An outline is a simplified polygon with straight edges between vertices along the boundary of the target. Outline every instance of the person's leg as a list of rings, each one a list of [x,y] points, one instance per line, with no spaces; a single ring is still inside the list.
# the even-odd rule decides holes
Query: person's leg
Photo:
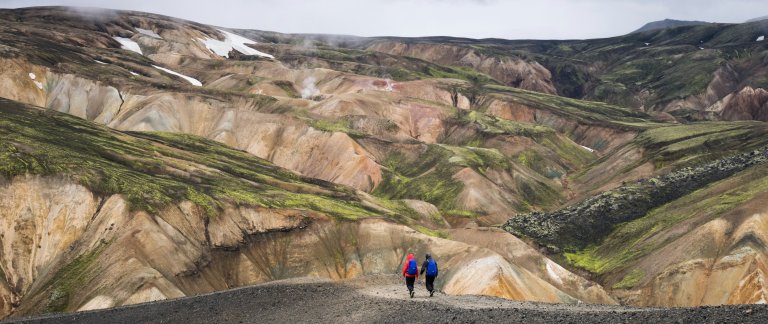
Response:
[[[425,279],[426,285],[426,289],[431,293],[433,292],[434,288],[434,283],[435,277],[433,276],[426,276],[426,281]]]
[[[409,292],[409,295],[412,299],[414,296],[414,289],[415,277],[406,277],[406,284],[408,288]]]

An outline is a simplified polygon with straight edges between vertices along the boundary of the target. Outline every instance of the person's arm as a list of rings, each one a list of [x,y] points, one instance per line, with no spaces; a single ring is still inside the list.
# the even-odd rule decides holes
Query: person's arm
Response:
[[[422,267],[420,273],[421,274],[423,275],[426,270],[428,263],[428,261],[424,261],[422,264]]]

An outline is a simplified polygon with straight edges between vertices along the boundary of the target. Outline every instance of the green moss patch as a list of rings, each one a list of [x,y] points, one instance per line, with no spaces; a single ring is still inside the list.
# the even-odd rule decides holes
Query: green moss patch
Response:
[[[74,290],[86,285],[89,278],[99,271],[98,263],[95,262],[101,253],[111,244],[107,242],[103,242],[94,249],[84,254],[79,256],[58,270],[49,283],[44,287],[50,287],[50,292],[45,309],[46,312],[57,312],[72,311],[69,308],[69,299]]]
[[[622,280],[612,286],[613,289],[629,289],[633,288],[638,285],[645,275],[644,271],[637,269],[635,269],[622,278]]]

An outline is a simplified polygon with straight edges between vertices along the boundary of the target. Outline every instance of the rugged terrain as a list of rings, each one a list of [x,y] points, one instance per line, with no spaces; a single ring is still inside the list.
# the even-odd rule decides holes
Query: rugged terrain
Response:
[[[420,296],[422,292],[413,299],[404,298],[403,287],[395,276],[369,278],[341,283],[299,280],[283,281],[200,296],[118,308],[107,310],[22,319],[19,323],[133,323],[137,322],[148,323],[182,322],[187,323],[232,322],[333,322],[341,320],[365,323],[433,322],[444,323],[467,322],[515,322],[538,323],[568,322],[613,323],[698,323],[713,322],[763,323],[768,319],[768,308],[764,305],[750,305],[670,309],[588,305],[572,305],[517,302],[497,298],[478,296],[454,296],[438,294],[433,297]]]
[[[0,316],[16,317],[39,313],[97,309],[201,294],[292,277],[352,278],[397,273],[407,252],[433,252],[444,269],[437,284],[447,295],[485,295],[537,302],[679,306],[764,303],[766,299],[766,193],[768,51],[759,37],[768,33],[768,21],[666,28],[606,39],[575,41],[523,41],[434,38],[364,38],[328,35],[295,35],[253,30],[233,30],[147,13],[108,10],[43,7],[0,11],[0,183]]]

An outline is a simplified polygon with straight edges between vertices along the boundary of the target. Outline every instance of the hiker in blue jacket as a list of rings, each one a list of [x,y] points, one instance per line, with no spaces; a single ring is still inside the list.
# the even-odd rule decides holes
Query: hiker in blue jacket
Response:
[[[434,281],[438,274],[438,266],[436,262],[432,257],[431,254],[427,253],[426,258],[422,265],[421,272],[422,276],[426,271],[426,278],[425,282],[426,284],[426,288],[430,293],[430,297],[432,297],[434,293]]]

